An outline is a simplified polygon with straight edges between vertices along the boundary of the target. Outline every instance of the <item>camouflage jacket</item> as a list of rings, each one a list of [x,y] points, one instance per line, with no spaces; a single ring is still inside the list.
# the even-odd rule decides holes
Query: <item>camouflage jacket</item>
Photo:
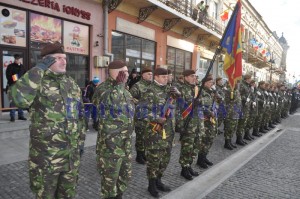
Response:
[[[215,114],[216,114],[215,103],[216,105],[215,99],[214,101],[212,94],[213,96],[213,91],[208,89],[204,87],[201,94],[201,99],[202,107],[205,121],[206,120],[207,120]]]
[[[265,107],[266,101],[265,97],[264,90],[260,88],[258,88],[256,94],[257,98],[257,102],[258,110],[260,110],[260,109]]]
[[[251,88],[249,84],[244,80],[242,80],[240,86],[239,90],[242,102],[242,109],[244,113],[247,112],[249,112],[250,107],[251,103]]]
[[[131,141],[133,129],[134,122],[135,106],[133,102],[133,99],[129,91],[121,84],[118,85],[112,78],[108,78],[105,82],[101,84],[97,87],[94,95],[92,101],[97,105],[98,109],[99,123],[99,127],[97,140],[96,153],[102,156],[111,156],[122,157],[126,156],[130,153],[131,149]]]
[[[225,90],[225,95],[226,113],[226,118],[231,119],[239,119],[241,116],[242,112],[241,107],[242,109],[242,100],[238,89],[233,90],[233,93],[231,93],[231,89],[230,88],[227,88],[226,92]]]
[[[55,73],[48,70],[44,71],[36,67],[31,69],[11,87],[10,94],[17,107],[24,108],[30,107],[30,114],[31,124],[29,128],[30,132],[30,148],[29,155],[30,167],[37,167],[54,171],[66,171],[74,166],[78,166],[79,162],[79,147],[83,147],[85,138],[85,133],[83,113],[83,104],[81,96],[81,91],[79,87],[72,78],[64,74]]]
[[[151,83],[151,81],[147,81],[142,78],[140,81],[135,84],[130,88],[130,92],[133,98],[137,100],[137,102],[146,91],[150,85]]]

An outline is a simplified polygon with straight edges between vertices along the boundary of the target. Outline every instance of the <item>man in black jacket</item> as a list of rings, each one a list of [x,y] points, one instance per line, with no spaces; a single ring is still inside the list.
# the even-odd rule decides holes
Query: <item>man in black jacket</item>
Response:
[[[15,54],[14,57],[14,63],[9,64],[6,70],[6,76],[7,80],[8,88],[14,84],[19,78],[24,75],[26,71],[23,65],[22,63],[21,65],[21,58],[19,54]],[[21,120],[28,120],[24,117],[24,113],[22,109],[18,108],[18,119]],[[16,109],[11,109],[10,112],[10,121],[13,122],[15,121],[15,115]],[[10,104],[10,107],[15,107],[14,103],[12,101]]]

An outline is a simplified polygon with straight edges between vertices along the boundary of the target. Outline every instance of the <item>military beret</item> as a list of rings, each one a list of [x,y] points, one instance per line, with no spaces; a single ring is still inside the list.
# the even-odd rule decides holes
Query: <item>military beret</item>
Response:
[[[65,53],[64,48],[61,43],[57,42],[53,43],[50,43],[43,47],[41,51],[41,56],[43,57],[49,54],[54,54],[59,53],[63,54]]]
[[[19,54],[15,54],[14,56],[14,60],[15,58],[16,60],[21,58]]]
[[[207,77],[202,79],[202,83],[203,81],[204,83],[208,81],[213,80],[212,76],[207,76]]]
[[[216,79],[216,83],[217,82],[223,79],[222,77],[217,77]]]
[[[265,84],[265,81],[261,81],[257,84],[259,84],[259,86]]]
[[[251,79],[252,76],[250,74],[246,74],[245,76],[244,74],[244,79],[247,80],[247,79]]]
[[[145,67],[141,72],[141,74],[149,72],[152,72],[152,68],[150,67]]]
[[[168,75],[168,70],[164,68],[156,68],[154,72],[154,75]]]
[[[184,70],[182,73],[183,76],[187,76],[195,74],[195,71],[190,69],[186,69],[188,70]]]
[[[251,80],[250,84],[256,83],[255,82],[255,80]]]
[[[168,69],[168,74],[172,74],[172,70]]]
[[[119,69],[124,67],[125,65],[126,67],[126,63],[124,61],[120,60],[116,60],[111,62],[110,62],[108,66],[108,69]]]

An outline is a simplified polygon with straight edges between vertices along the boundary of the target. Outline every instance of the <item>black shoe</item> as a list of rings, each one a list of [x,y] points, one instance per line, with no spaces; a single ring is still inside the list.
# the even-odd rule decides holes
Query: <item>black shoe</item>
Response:
[[[263,133],[267,133],[267,132],[264,128],[260,128],[259,132]]]
[[[145,160],[143,158],[143,152],[141,151],[137,151],[136,162],[140,164],[144,164],[143,165],[145,164]]]
[[[160,197],[159,196],[159,194],[157,190],[156,183],[156,179],[149,179],[149,183],[148,190],[151,195],[156,198]]]
[[[23,116],[19,117],[18,116],[18,120],[28,120]]]
[[[270,122],[269,124],[269,128],[273,129],[274,128],[276,127]]]
[[[123,194],[121,194],[123,193],[119,194],[114,198],[117,199],[122,199]]]
[[[242,142],[246,145],[249,144],[244,140],[242,138]]]
[[[213,164],[212,162],[208,160],[206,156],[208,155],[205,155],[204,158],[205,163],[210,166],[214,165]]]
[[[198,155],[197,165],[201,167],[202,168],[207,169],[208,167],[209,166],[205,163],[204,158],[204,156],[199,154]]]
[[[238,136],[236,142],[236,144],[241,146],[245,146],[245,143],[243,141],[241,136]]]
[[[11,117],[10,121],[13,122],[15,122],[15,118],[13,117]]]
[[[193,178],[190,172],[189,171],[188,167],[182,167],[181,173],[181,177],[182,175],[185,179],[189,180],[193,180]]]
[[[228,139],[225,140],[224,148],[228,149],[229,150],[233,150],[233,148],[230,144],[230,140]]]
[[[250,133],[249,134],[248,136],[253,140],[256,138],[252,137]]]
[[[193,176],[199,176],[199,173],[193,170],[191,166],[189,168],[188,166],[189,173]]]
[[[252,140],[249,135],[250,134],[245,134],[244,137],[245,140],[251,141]]]
[[[158,190],[165,192],[167,192],[171,191],[170,187],[169,187],[162,183],[161,178],[157,178],[156,182],[156,186]]]

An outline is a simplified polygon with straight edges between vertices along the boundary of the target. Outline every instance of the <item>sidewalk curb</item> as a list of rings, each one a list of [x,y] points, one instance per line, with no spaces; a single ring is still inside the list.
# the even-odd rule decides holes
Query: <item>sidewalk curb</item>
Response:
[[[212,191],[223,182],[232,175],[249,161],[271,143],[275,140],[282,134],[286,131],[277,127],[255,141],[249,144],[238,151],[224,160],[214,166],[193,180],[184,184],[163,197],[161,199],[183,199],[181,198],[190,199],[199,199],[204,197]],[[281,127],[281,125],[278,126]]]

